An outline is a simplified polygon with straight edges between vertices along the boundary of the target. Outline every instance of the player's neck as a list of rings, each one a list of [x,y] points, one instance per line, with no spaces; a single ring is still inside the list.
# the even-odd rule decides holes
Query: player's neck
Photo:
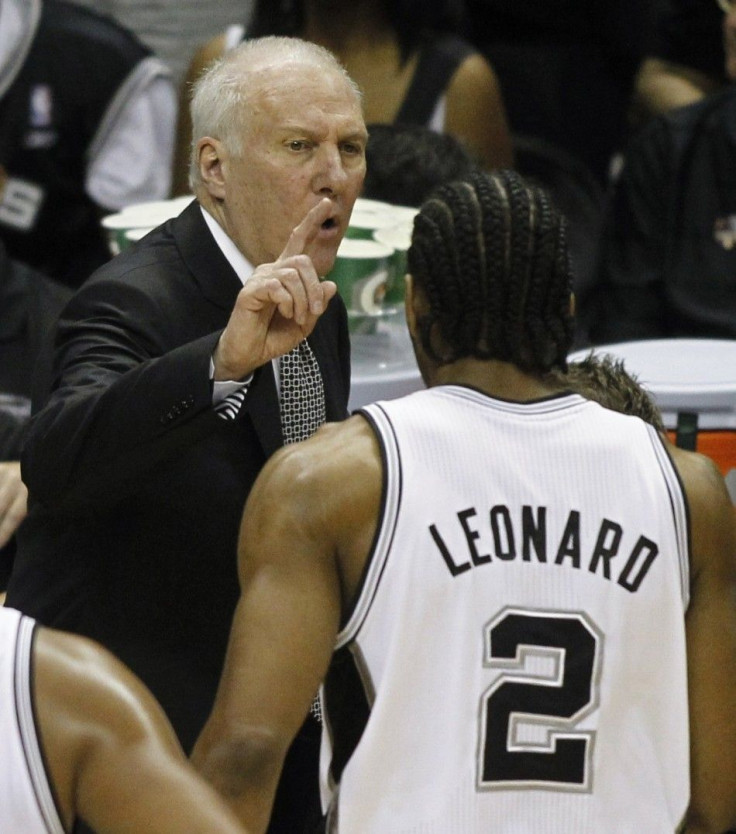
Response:
[[[466,357],[450,364],[437,367],[430,374],[429,385],[452,384],[467,385],[494,397],[514,401],[525,402],[552,395],[560,389],[553,384],[545,382],[538,376],[527,373],[510,363],[494,360],[481,360],[470,357]]]

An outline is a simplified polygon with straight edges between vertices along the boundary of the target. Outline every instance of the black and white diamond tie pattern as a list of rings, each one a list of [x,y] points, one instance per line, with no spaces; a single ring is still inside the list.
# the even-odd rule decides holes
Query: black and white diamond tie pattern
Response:
[[[326,416],[323,382],[316,358],[306,339],[279,360],[280,375],[280,398],[282,429],[285,445],[307,439],[325,422]]]

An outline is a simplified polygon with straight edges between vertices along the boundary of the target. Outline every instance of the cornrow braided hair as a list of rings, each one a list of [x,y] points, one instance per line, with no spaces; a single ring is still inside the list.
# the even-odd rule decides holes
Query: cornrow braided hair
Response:
[[[415,220],[407,264],[416,284],[425,292],[430,311],[418,320],[419,337],[426,354],[439,364],[446,364],[467,356],[511,362],[526,372],[544,373],[555,367],[566,369],[566,357],[573,339],[574,324],[570,306],[572,279],[567,248],[565,221],[543,189],[530,184],[513,170],[475,171],[464,180],[440,186],[423,205]]]

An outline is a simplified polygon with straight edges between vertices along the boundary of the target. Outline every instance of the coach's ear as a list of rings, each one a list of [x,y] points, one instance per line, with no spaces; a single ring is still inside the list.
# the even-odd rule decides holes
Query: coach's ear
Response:
[[[200,179],[203,185],[214,199],[224,200],[225,186],[223,163],[228,157],[223,143],[216,139],[209,137],[202,137],[197,144],[198,164]]]

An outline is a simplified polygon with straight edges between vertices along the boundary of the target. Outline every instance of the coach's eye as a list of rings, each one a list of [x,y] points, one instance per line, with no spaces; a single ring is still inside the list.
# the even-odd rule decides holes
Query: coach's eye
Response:
[[[345,142],[341,146],[343,153],[350,155],[362,156],[364,151],[362,144],[351,142]]]

